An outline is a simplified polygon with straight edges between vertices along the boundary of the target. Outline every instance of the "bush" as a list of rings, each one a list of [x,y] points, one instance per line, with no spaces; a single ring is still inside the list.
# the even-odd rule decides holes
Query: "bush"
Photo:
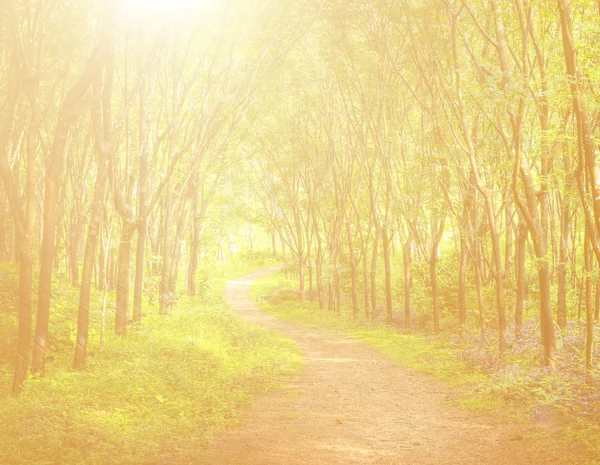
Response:
[[[24,394],[19,399],[9,396],[13,361],[16,323],[6,317],[7,304],[13,305],[12,292],[2,293],[4,301],[0,302],[0,334],[10,336],[9,344],[3,344],[1,352],[11,355],[0,361],[0,464],[45,463],[114,464],[167,463],[202,463],[202,454],[214,433],[239,419],[239,407],[250,402],[252,398],[279,383],[282,375],[293,373],[300,364],[299,352],[294,343],[273,333],[242,321],[222,300],[223,281],[214,281],[204,304],[199,298],[181,297],[171,314],[159,317],[156,301],[152,306],[144,303],[147,316],[140,327],[130,327],[126,338],[114,337],[112,324],[114,309],[109,313],[105,348],[98,350],[99,294],[93,294],[89,356],[86,371],[71,370],[78,290],[65,283],[55,283],[51,317],[50,340],[54,361],[48,364],[46,378],[29,377]],[[13,289],[17,275],[10,266],[7,274],[3,264],[0,271],[2,289]]]

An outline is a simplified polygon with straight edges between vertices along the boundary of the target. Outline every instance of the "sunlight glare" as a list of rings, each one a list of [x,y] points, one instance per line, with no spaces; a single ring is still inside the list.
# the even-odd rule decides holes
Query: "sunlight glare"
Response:
[[[194,11],[216,9],[224,0],[127,0],[126,3],[128,9],[133,12],[143,12],[151,14],[181,14]]]

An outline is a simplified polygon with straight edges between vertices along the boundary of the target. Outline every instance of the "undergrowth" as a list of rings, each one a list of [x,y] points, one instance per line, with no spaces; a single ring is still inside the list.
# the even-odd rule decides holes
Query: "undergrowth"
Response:
[[[242,321],[221,298],[226,280],[245,274],[251,265],[237,263],[229,266],[211,264],[202,268],[198,274],[205,276],[203,298],[180,297],[173,312],[166,316],[159,316],[156,306],[145,305],[145,319],[139,328],[129,326],[126,339],[112,335],[113,308],[109,308],[106,343],[102,351],[98,350],[99,310],[96,293],[92,301],[90,355],[85,372],[77,372],[70,368],[76,324],[77,291],[66,284],[55,283],[51,318],[52,354],[45,378],[29,377],[23,396],[16,398],[9,396],[14,349],[16,272],[12,265],[0,265],[0,343],[0,464],[110,464],[185,463],[200,461],[214,433],[240,420],[242,406],[249,404],[254,396],[281,383],[281,376],[295,372],[300,363],[299,352],[294,343],[268,331]]]
[[[539,342],[535,336],[537,328],[533,322],[528,322],[524,329],[525,339],[518,344],[513,341],[504,360],[498,359],[496,337],[490,327],[484,339],[478,332],[461,335],[448,331],[437,335],[418,331],[406,332],[397,327],[388,327],[379,318],[374,323],[363,316],[354,319],[348,306],[344,305],[339,315],[320,308],[316,302],[299,302],[297,293],[282,274],[273,274],[257,280],[251,289],[251,297],[258,301],[262,309],[273,316],[307,327],[323,329],[330,332],[344,334],[366,343],[392,359],[399,361],[406,367],[431,374],[451,386],[456,395],[456,403],[459,407],[483,411],[529,422],[533,421],[541,428],[530,436],[545,434],[550,429],[563,431],[560,439],[552,447],[560,447],[575,439],[593,457],[600,457],[600,394],[598,372],[585,376],[581,368],[581,343],[578,334],[582,329],[574,323],[570,330],[560,335],[559,355],[562,361],[561,370],[550,376],[543,374],[540,365]],[[593,459],[588,463],[600,463]]]

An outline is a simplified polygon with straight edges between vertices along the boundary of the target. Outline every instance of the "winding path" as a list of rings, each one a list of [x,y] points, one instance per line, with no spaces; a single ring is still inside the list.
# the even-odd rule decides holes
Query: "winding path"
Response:
[[[496,422],[493,417],[452,407],[448,388],[431,376],[403,368],[362,343],[313,329],[307,329],[274,318],[260,311],[249,299],[248,290],[252,281],[273,271],[264,270],[228,283],[225,293],[227,301],[246,320],[279,332],[298,342],[305,360],[304,368],[286,386],[258,399],[253,405],[244,426],[231,429],[217,439],[209,463],[217,465],[277,465],[396,464],[541,464],[564,463],[565,454],[558,456],[534,449],[532,441],[526,437],[522,439],[517,425]]]

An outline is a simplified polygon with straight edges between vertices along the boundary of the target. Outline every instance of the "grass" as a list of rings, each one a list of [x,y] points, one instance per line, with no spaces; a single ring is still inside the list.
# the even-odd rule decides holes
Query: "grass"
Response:
[[[1,264],[0,301],[0,334],[3,338],[0,353],[12,357],[3,356],[0,367],[0,464],[109,464],[188,463],[200,460],[212,436],[226,426],[240,421],[244,406],[249,405],[254,397],[280,384],[284,376],[296,372],[301,362],[297,345],[274,333],[244,322],[221,299],[225,280],[246,274],[251,266],[212,266],[199,272],[211,277],[204,281],[204,299],[182,297],[171,314],[161,317],[154,306],[145,306],[146,317],[140,328],[130,328],[127,338],[114,337],[108,324],[106,345],[101,352],[97,347],[98,308],[93,299],[92,336],[90,358],[84,372],[70,370],[74,336],[77,291],[64,284],[55,285],[51,330],[53,361],[48,365],[46,377],[28,379],[25,392],[19,399],[9,396],[15,328],[13,295],[16,288],[16,271],[9,265]],[[112,323],[113,310],[109,309],[108,322]]]
[[[507,419],[524,422],[533,419],[537,408],[554,408],[561,405],[569,388],[564,376],[542,376],[538,366],[526,368],[536,375],[528,376],[524,366],[517,367],[516,376],[514,366],[499,372],[486,371],[472,353],[478,349],[473,346],[473,338],[462,339],[450,333],[444,333],[435,336],[417,332],[409,333],[399,332],[382,323],[369,321],[362,317],[354,320],[348,308],[343,308],[340,316],[318,308],[318,304],[296,300],[294,291],[290,290],[290,284],[281,274],[273,274],[257,280],[250,290],[252,299],[259,300],[261,308],[269,314],[305,327],[322,329],[331,333],[349,336],[376,348],[379,352],[409,368],[430,374],[449,385],[455,395],[455,404],[460,408],[481,411]],[[573,425],[551,425],[562,432],[558,435],[552,435],[551,440],[544,426],[539,430],[532,430],[527,434],[545,447],[577,447],[592,459],[585,463],[600,464],[600,425],[589,419],[579,420]],[[515,362],[523,354],[515,353],[508,356],[507,364]],[[481,350],[491,350],[486,346],[481,346]],[[530,363],[535,366],[536,360],[531,359]],[[574,387],[577,380],[571,380]],[[563,413],[559,410],[558,417]]]
[[[323,329],[335,333],[345,334],[366,343],[392,359],[400,361],[407,367],[432,374],[437,378],[455,385],[471,385],[484,381],[484,376],[469,368],[465,363],[457,359],[442,339],[415,333],[410,334],[395,332],[382,323],[374,323],[363,318],[355,319],[347,312],[337,315],[331,312],[320,310],[316,303],[302,303],[296,300],[261,299],[260,306],[266,312],[277,317],[306,327]],[[250,295],[253,300],[258,300],[258,296],[270,296],[276,288],[285,285],[281,276],[276,273],[256,280],[250,291]],[[455,377],[457,372],[464,374],[459,378]]]

